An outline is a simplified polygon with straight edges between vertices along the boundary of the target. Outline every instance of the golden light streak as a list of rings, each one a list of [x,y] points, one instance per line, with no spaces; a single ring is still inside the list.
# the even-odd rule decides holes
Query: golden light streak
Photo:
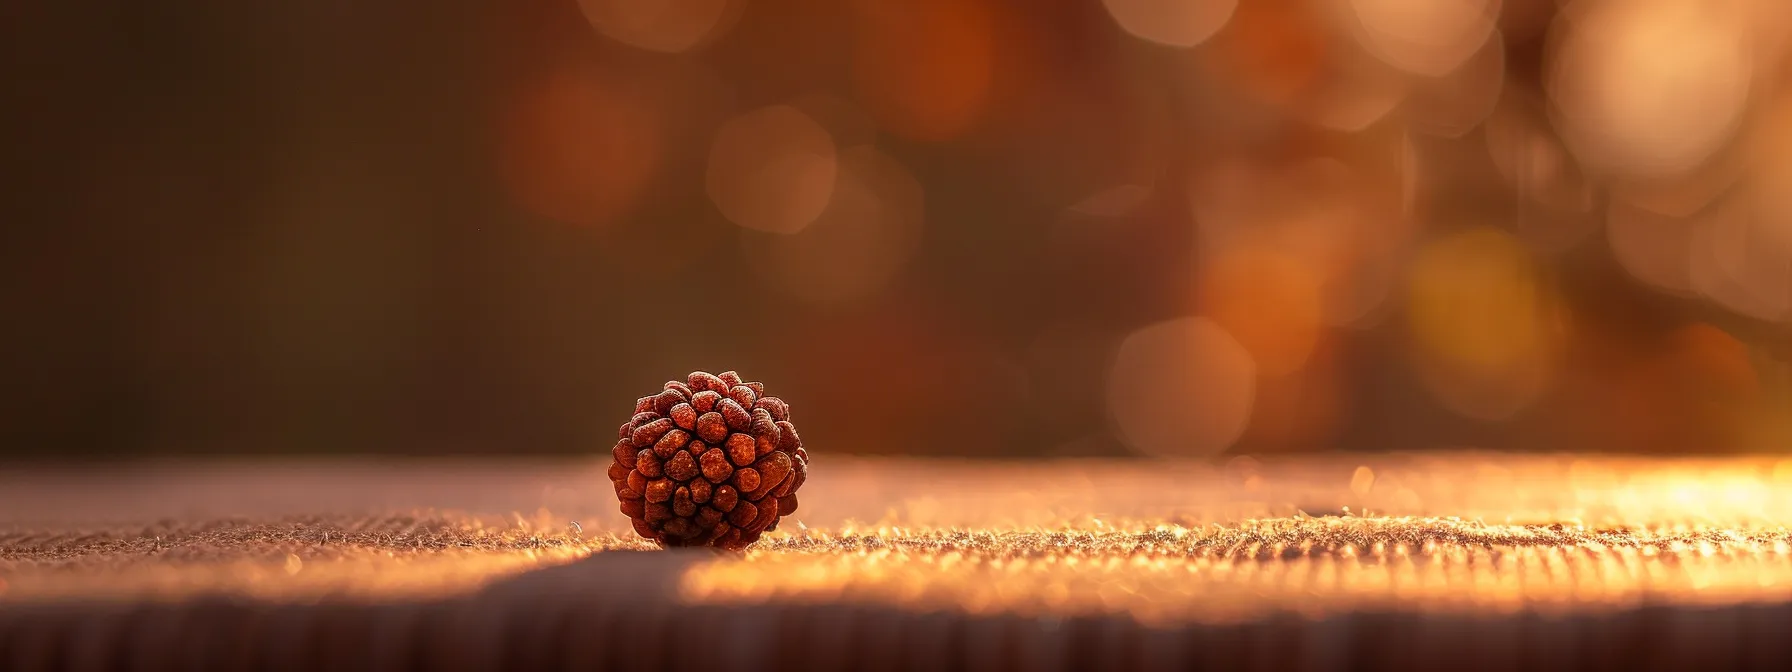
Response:
[[[1784,555],[1792,534],[1782,526],[1721,528],[1669,525],[1605,528],[1576,525],[1497,525],[1451,518],[1301,517],[1192,528],[1135,523],[1115,529],[878,531],[784,537],[739,559],[722,559],[690,569],[680,589],[686,601],[703,603],[832,602],[883,604],[924,611],[942,609],[1029,615],[1127,614],[1144,621],[1237,621],[1286,610],[1310,614],[1385,609],[1447,612],[1625,608],[1656,600],[1711,604],[1792,599],[1792,566]]]
[[[836,458],[819,468],[803,510],[748,554],[667,557],[680,601],[699,604],[808,603],[879,605],[907,610],[1020,615],[1123,615],[1148,623],[1235,622],[1279,614],[1317,615],[1368,610],[1416,612],[1607,611],[1647,604],[1738,604],[1792,600],[1792,461],[1766,457],[1712,460],[1453,454],[1266,458],[1221,466],[1195,461],[1058,461],[1025,466],[946,461]],[[478,500],[503,503],[504,509],[422,510],[371,518],[351,515],[93,525],[0,519],[0,600],[11,602],[80,598],[179,600],[202,593],[281,601],[437,599],[467,594],[504,578],[613,551],[650,549],[626,533],[603,484],[586,489],[552,485],[556,477],[581,484],[598,470],[560,469],[488,481]],[[595,559],[585,581],[629,582],[640,578]],[[440,480],[464,498],[468,474]],[[232,508],[255,506],[254,495],[232,496]],[[273,489],[231,477],[244,492]],[[530,500],[554,505],[527,513]]]

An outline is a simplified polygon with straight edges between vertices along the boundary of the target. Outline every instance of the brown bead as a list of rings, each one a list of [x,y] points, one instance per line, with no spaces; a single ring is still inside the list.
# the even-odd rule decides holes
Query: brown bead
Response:
[[[672,512],[668,506],[662,503],[649,503],[645,508],[643,517],[650,523],[659,523],[673,518]]]
[[[728,428],[722,413],[712,412],[701,414],[697,421],[697,435],[708,443],[719,443],[727,436]]]
[[[783,517],[797,510],[796,494],[807,476],[808,455],[790,420],[790,406],[780,398],[768,396],[762,382],[744,380],[735,370],[714,374],[695,370],[682,381],[669,381],[653,395],[637,398],[634,417],[620,427],[608,470],[621,512],[629,516],[636,533],[665,547],[708,545],[731,550],[745,549],[769,530],[776,530]]]
[[[720,402],[721,412],[728,428],[735,431],[746,432],[751,428],[751,417],[743,407],[732,399],[725,399]]]
[[[660,437],[653,445],[653,450],[656,455],[663,459],[669,458],[681,448],[683,448],[690,439],[690,435],[682,429],[672,429]]]
[[[752,433],[756,438],[755,452],[759,455],[763,455],[776,449],[780,439],[781,433],[767,410],[755,408],[752,414]]]
[[[777,425],[780,431],[779,449],[783,450],[787,452],[792,451],[801,446],[800,438],[796,431],[795,427],[788,421],[778,421]]]
[[[698,465],[688,451],[679,451],[671,459],[667,460],[663,468],[666,476],[680,482],[689,481],[699,473]]]
[[[730,525],[722,524],[719,519],[717,524],[712,526],[707,532],[699,537],[707,545],[720,547],[716,539],[735,529]],[[698,522],[701,527],[702,520],[699,517]]]
[[[801,472],[793,470],[791,474],[784,479],[777,487],[771,490],[771,496],[780,499],[790,495],[794,493],[797,487],[801,486]]]
[[[749,466],[753,460],[755,453],[754,447],[755,443],[752,436],[741,433],[735,433],[729,435],[724,447],[730,460],[737,466]]]
[[[737,527],[746,528],[758,517],[758,509],[752,502],[741,502],[726,516],[729,522]]]
[[[654,401],[654,411],[662,416],[667,415],[672,407],[687,400],[686,398],[676,390],[668,389],[658,394]]]
[[[791,453],[793,469],[796,475],[796,483],[800,486],[806,474],[808,465],[808,459],[806,454],[800,448],[797,452]]]
[[[767,410],[770,414],[774,421],[779,420],[788,420],[788,406],[780,399],[776,397],[761,397],[755,404],[755,408],[761,408]]]
[[[712,506],[717,509],[724,512],[728,512],[734,509],[738,502],[738,492],[733,486],[727,485],[721,485],[716,488],[714,493]]]
[[[707,372],[697,371],[688,375],[687,380],[689,387],[699,393],[706,390],[719,392],[724,391],[729,387],[719,378]]]
[[[632,442],[626,439],[621,439],[613,448],[613,459],[618,463],[628,468],[633,468],[636,458],[637,451]]]
[[[728,459],[721,450],[713,450],[704,454],[701,460],[701,470],[704,478],[713,483],[719,483],[727,480],[733,472],[733,467],[729,464]]]
[[[634,444],[638,446],[651,446],[663,436],[674,429],[673,422],[667,418],[659,418],[643,424],[637,425],[631,437]]]
[[[688,487],[680,487],[675,492],[672,499],[672,506],[675,514],[682,517],[688,517],[694,515],[696,510],[696,504],[693,500]]]
[[[743,468],[735,471],[733,477],[730,482],[738,491],[744,495],[751,493],[758,488],[760,481],[760,477],[757,471],[751,468]]]
[[[769,435],[777,436],[778,431],[775,421],[768,409],[754,407],[749,411],[750,423],[750,432],[756,436]]]
[[[771,527],[780,516],[780,507],[777,500],[768,498],[756,504],[758,516],[745,527],[751,531],[762,531]]]
[[[705,529],[712,529],[723,519],[723,512],[713,508],[706,506],[699,509],[696,516],[696,520],[699,526]]]
[[[792,466],[788,454],[781,452],[773,452],[762,458],[754,464],[754,469],[759,472],[761,487],[768,491],[782,484],[783,480],[790,474]]]
[[[720,393],[713,390],[705,390],[694,395],[691,402],[695,410],[701,413],[711,412],[723,397]]]
[[[651,503],[659,503],[669,501],[678,483],[662,477],[649,482],[644,492],[645,500]]]
[[[701,531],[692,521],[681,518],[675,518],[666,522],[664,529],[665,533],[684,539],[688,539],[697,535]]]
[[[652,449],[643,449],[637,453],[636,471],[649,478],[657,478],[663,474],[662,463]]]
[[[752,408],[757,400],[757,394],[750,388],[744,385],[736,385],[729,390],[728,397],[743,407],[743,409]]]
[[[670,409],[669,416],[677,427],[687,431],[694,430],[698,414],[693,405],[689,403],[680,403]]]

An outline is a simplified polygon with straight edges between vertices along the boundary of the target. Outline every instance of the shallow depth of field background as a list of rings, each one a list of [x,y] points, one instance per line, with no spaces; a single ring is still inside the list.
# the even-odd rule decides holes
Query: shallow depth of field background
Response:
[[[10,94],[0,124],[0,456],[11,458],[272,453],[604,454],[636,398],[693,369],[738,369],[788,400],[812,452],[985,457],[1233,454],[1450,448],[1714,454],[1792,446],[1792,4],[1771,0],[530,0],[518,2],[59,3],[35,0],[0,11],[0,66]]]

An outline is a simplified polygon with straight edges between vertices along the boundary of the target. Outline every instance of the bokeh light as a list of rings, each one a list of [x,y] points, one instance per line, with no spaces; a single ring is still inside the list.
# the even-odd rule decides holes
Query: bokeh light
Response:
[[[1125,31],[1141,39],[1168,46],[1186,48],[1201,44],[1223,27],[1238,5],[1237,0],[1103,0],[1103,4],[1114,21]]]
[[[1697,446],[1700,454],[1758,449],[1750,435],[1764,403],[1762,377],[1755,369],[1750,348],[1733,335],[1707,322],[1690,322],[1641,340],[1613,331],[1591,335],[1576,347],[1577,373],[1563,380],[1562,391],[1547,404],[1566,441],[1598,440],[1620,451],[1650,454],[1669,454],[1687,451],[1686,446]]]
[[[1747,162],[1750,169],[1749,192],[1749,206],[1757,216],[1760,238],[1754,243],[1792,255],[1792,95],[1782,95],[1763,111],[1761,128],[1749,139]]]
[[[1744,16],[1731,5],[1679,0],[1632,2],[1620,0],[1577,0],[1565,8],[1550,31],[1554,49],[1548,56],[1547,88],[1555,107],[1557,125],[1578,159],[1601,172],[1628,177],[1653,177],[1686,173],[1707,160],[1728,142],[1740,124],[1750,97],[1754,73],[1753,46]]]
[[[1678,387],[1692,395],[1706,397],[1706,403],[1734,410],[1746,408],[1760,393],[1760,378],[1750,362],[1751,355],[1747,346],[1730,333],[1707,323],[1694,323],[1676,330],[1670,335],[1669,343],[1675,355],[1670,364],[1679,378],[1687,384]]]
[[[1419,251],[1410,273],[1407,310],[1419,373],[1429,389],[1450,409],[1465,416],[1487,420],[1507,419],[1536,399],[1549,380],[1562,330],[1554,300],[1532,257],[1520,241],[1496,228],[1476,227],[1453,233],[1431,242]]]
[[[1691,244],[1687,248],[1692,286],[1709,299],[1738,313],[1769,321],[1782,321],[1792,317],[1792,251],[1779,244],[1773,229],[1781,223],[1761,216],[1748,208],[1745,199],[1731,198],[1720,202],[1693,219]]]
[[[722,125],[715,135],[709,154],[706,176],[707,192],[718,208],[729,220],[749,229],[786,234],[798,232],[819,217],[834,191],[838,166],[834,138],[814,120],[795,107],[779,105],[748,112]]]
[[[11,353],[23,384],[0,412],[20,451],[271,443],[414,451],[505,445],[578,455],[590,451],[590,407],[690,359],[809,381],[818,396],[841,370],[919,397],[879,407],[839,401],[804,421],[824,438],[920,416],[968,439],[928,447],[975,456],[1545,447],[1604,450],[1784,449],[1792,434],[1792,4],[1779,0],[1118,0],[1064,4],[988,0],[586,0],[503,4],[481,12],[399,12],[361,23],[264,2],[240,31],[148,31],[128,42],[78,30],[19,46],[59,76],[18,78],[33,103],[1,109],[23,162],[8,221],[82,223],[82,227],[24,226],[0,258],[17,277]],[[1119,345],[1179,315],[1203,324],[1181,367],[1221,370],[1211,394],[1249,398],[1247,410],[1213,401],[1183,420],[1203,432],[1173,446],[1150,421],[1113,412]],[[1684,388],[1743,379],[1748,368],[1761,392],[1714,395],[1753,414],[1718,414]],[[663,305],[724,320],[723,330],[646,317]],[[885,430],[874,448],[895,451],[919,434]]]
[[[1212,44],[1202,51],[1203,74],[1236,88],[1247,100],[1272,105],[1287,104],[1313,87],[1324,75],[1336,48],[1324,20],[1296,2],[1254,1],[1238,4],[1225,29],[1211,38]]]
[[[1231,335],[1208,318],[1190,317],[1158,323],[1134,331],[1120,343],[1107,383],[1107,406],[1122,439],[1133,449],[1147,455],[1193,457],[1216,455],[1231,446],[1243,433],[1251,417],[1255,392],[1256,367],[1250,353]]]
[[[882,2],[866,1],[851,3],[856,13],[852,80],[860,102],[887,131],[913,139],[935,141],[950,139],[966,131],[981,118],[989,99],[996,66],[996,13],[988,0],[914,0],[907,2]]]
[[[1419,2],[1403,0],[1348,0],[1356,22],[1356,34],[1365,47],[1392,66],[1415,74],[1437,77],[1456,69],[1482,48],[1492,34],[1502,6],[1501,0],[1434,0]]]
[[[499,120],[501,174],[512,198],[524,209],[538,216],[570,224],[605,225],[631,207],[661,165],[662,142],[659,116],[650,99],[626,79],[595,68],[567,65],[550,71],[521,86],[505,104]]]
[[[1607,184],[1609,197],[1654,212],[1674,217],[1690,217],[1705,209],[1736,187],[1745,170],[1742,153],[1732,149],[1718,154],[1699,169],[1685,174],[1653,179],[1630,179]]]
[[[669,53],[684,52],[719,37],[740,14],[744,0],[659,0],[652,2],[640,2],[633,0],[578,0],[579,9],[598,31],[616,41],[641,49]]]
[[[1706,323],[1694,323],[1675,329],[1666,340],[1667,355],[1656,365],[1659,388],[1667,392],[1666,402],[1656,414],[1667,427],[1651,452],[1675,452],[1685,445],[1698,445],[1709,451],[1733,451],[1739,447],[1750,448],[1745,442],[1751,416],[1758,410],[1763,399],[1761,377],[1754,367],[1749,347],[1724,330]]]
[[[1296,296],[1310,290],[1319,293],[1319,322],[1332,327],[1359,324],[1382,304],[1392,282],[1397,260],[1413,230],[1410,221],[1394,211],[1392,185],[1370,179],[1356,168],[1334,158],[1301,160],[1276,171],[1246,164],[1223,164],[1193,176],[1187,189],[1193,213],[1202,238],[1202,257],[1208,264],[1237,250],[1260,250],[1288,261],[1289,273],[1307,276],[1305,280],[1290,279],[1286,290]],[[1241,267],[1239,282],[1205,300],[1236,305],[1240,310],[1259,311],[1265,308],[1232,292],[1252,293],[1249,271]],[[1306,309],[1288,306],[1289,314],[1305,314]]]
[[[1332,71],[1307,94],[1296,109],[1308,122],[1326,129],[1347,132],[1360,132],[1379,122],[1400,106],[1412,85],[1410,80],[1397,71],[1375,60],[1358,48],[1339,49],[1339,57],[1334,61]]]
[[[815,223],[787,236],[743,231],[743,250],[752,267],[784,294],[806,301],[827,303],[866,297],[884,287],[902,270],[917,247],[925,218],[925,197],[920,185],[902,164],[872,146],[858,146],[841,151],[831,197]]]
[[[1410,91],[1401,109],[1403,118],[1413,131],[1451,138],[1462,137],[1477,127],[1491,115],[1500,99],[1506,77],[1505,46],[1497,29],[1490,38],[1483,41],[1481,48],[1455,68],[1429,81],[1421,81]]]
[[[1322,279],[1315,265],[1260,239],[1240,241],[1208,257],[1197,279],[1200,312],[1231,334],[1251,355],[1261,374],[1280,377],[1301,370],[1319,337],[1323,310]]]

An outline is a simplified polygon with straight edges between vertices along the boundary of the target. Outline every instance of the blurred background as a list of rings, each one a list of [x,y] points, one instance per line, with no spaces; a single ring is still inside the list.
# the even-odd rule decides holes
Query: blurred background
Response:
[[[407,2],[26,2],[0,9],[0,61],[9,95],[0,115],[0,457],[19,459],[210,454],[340,453],[604,455],[636,398],[694,369],[736,369],[788,400],[812,452],[984,457],[1182,455],[1450,448],[1712,454],[1792,447],[1792,90],[1787,65],[1792,5],[1776,0],[563,0]]]

